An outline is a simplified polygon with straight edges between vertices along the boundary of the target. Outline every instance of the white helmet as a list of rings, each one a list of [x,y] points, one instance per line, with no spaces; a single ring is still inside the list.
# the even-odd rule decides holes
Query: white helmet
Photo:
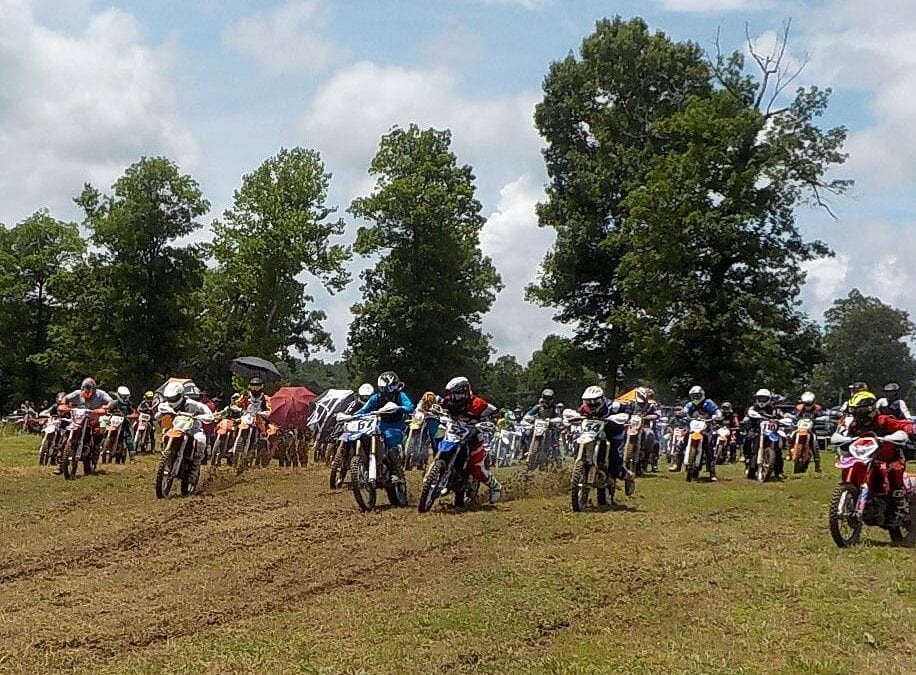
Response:
[[[584,392],[581,398],[585,401],[598,399],[603,397],[604,395],[603,389],[599,386],[593,386],[588,387]]]
[[[697,401],[702,401],[705,397],[705,393],[703,389],[699,385],[694,385],[689,391],[689,399]]]
[[[762,388],[757,391],[755,395],[756,400],[758,404],[764,405],[770,402],[772,398],[771,391],[765,388]]]
[[[368,400],[375,392],[374,387],[368,383],[364,383],[359,387],[358,391],[358,395],[360,399]]]
[[[645,403],[649,401],[649,390],[645,387],[639,386],[635,391],[635,398],[637,402],[641,403]]]
[[[805,391],[801,396],[801,402],[806,405],[811,405],[815,402],[815,398],[816,398],[814,393],[809,391]]]
[[[126,401],[131,398],[131,393],[129,389],[125,386],[119,386],[117,389],[117,393],[118,397],[124,401]]]
[[[570,419],[574,419],[580,417],[579,413],[573,408],[565,408],[562,413],[562,417],[567,423]]]
[[[182,403],[184,398],[184,388],[182,384],[177,382],[169,382],[163,390],[163,398],[166,403],[173,407]]]

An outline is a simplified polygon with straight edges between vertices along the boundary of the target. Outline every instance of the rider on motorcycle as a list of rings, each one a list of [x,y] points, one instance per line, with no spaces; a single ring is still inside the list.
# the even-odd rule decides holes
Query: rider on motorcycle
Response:
[[[911,418],[906,403],[899,397],[899,384],[892,382],[885,385],[883,391],[884,397],[877,401],[877,407],[879,414],[891,416],[899,420],[909,421]]]
[[[581,405],[578,411],[583,418],[592,419],[597,419],[605,421],[604,434],[608,444],[608,473],[613,478],[625,481],[625,492],[628,496],[634,493],[635,485],[635,474],[624,467],[622,451],[626,426],[610,419],[610,416],[620,412],[625,412],[619,401],[608,399],[600,386],[590,386],[583,392]]]
[[[155,419],[158,421],[161,417],[175,413],[186,413],[196,416],[201,415],[212,416],[212,411],[206,406],[185,396],[182,384],[178,382],[171,382],[165,386],[163,394],[163,401],[156,413]],[[193,426],[189,432],[193,435],[195,448],[192,458],[194,469],[199,470],[200,464],[203,460],[206,452],[207,440],[203,428],[202,420],[195,420]]]
[[[545,388],[542,392],[538,403],[531,407],[525,415],[539,419],[550,419],[555,416],[554,391],[549,388]]]
[[[452,379],[447,383],[439,404],[456,420],[468,422],[490,421],[497,414],[497,409],[482,398],[473,394],[468,378],[459,376]],[[490,473],[485,466],[487,451],[476,428],[467,438],[468,456],[468,469],[472,476],[482,485],[489,487],[489,500],[492,505],[501,499],[502,488],[495,476]]]
[[[683,414],[690,418],[696,417],[712,421],[722,419],[722,414],[715,402],[705,396],[705,391],[699,385],[694,385],[689,391],[689,401],[683,405]],[[717,482],[715,457],[713,456],[714,448],[711,438],[711,428],[708,424],[703,436],[703,451],[706,458],[706,465],[712,482]],[[669,467],[669,471],[675,472],[680,471],[683,465],[687,443],[689,437],[685,435],[678,450],[677,460],[674,466]]]
[[[648,387],[641,386],[636,388],[634,401],[630,407],[629,413],[641,415],[646,429],[649,448],[648,452],[651,459],[651,471],[658,472],[658,453],[656,449],[658,442],[656,430],[656,423],[659,417],[659,409],[657,404],[653,399],[654,392]]]
[[[386,371],[379,376],[377,382],[377,393],[373,394],[353,415],[357,416],[366,415],[379,409],[388,403],[397,403],[398,409],[394,412],[380,415],[378,428],[384,436],[388,459],[390,474],[394,482],[400,480],[401,472],[400,445],[403,439],[405,424],[405,418],[414,411],[414,405],[403,390],[403,384],[394,371]]]
[[[914,434],[914,426],[912,422],[897,419],[890,415],[882,414],[878,411],[876,397],[871,392],[863,391],[856,394],[850,399],[848,408],[854,419],[846,432],[846,436],[886,436],[898,431],[904,431],[908,434]],[[897,519],[902,519],[909,507],[904,485],[906,461],[902,448],[891,443],[882,443],[875,456],[876,461],[888,462],[888,477],[893,498],[897,508]]]
[[[749,409],[758,413],[763,417],[775,420],[779,417],[779,411],[773,403],[771,391],[763,387],[755,393],[755,401]],[[744,441],[744,457],[748,461],[751,456],[756,454],[757,450],[753,445],[759,431],[761,419],[750,417],[746,415],[743,424],[751,433],[746,434]],[[781,442],[774,444],[774,458],[773,475],[780,479],[784,479],[782,446]]]
[[[105,408],[112,402],[112,398],[105,392],[97,388],[95,380],[89,376],[82,381],[80,389],[74,391],[64,397],[63,403],[71,407],[92,410]],[[89,416],[87,422],[90,429],[94,445],[98,447],[101,437],[101,430],[96,416]]]
[[[119,386],[117,389],[117,398],[111,401],[106,408],[109,413],[114,413],[123,417],[127,418],[134,414],[135,409],[130,399],[132,394],[126,386]],[[123,440],[128,452],[131,464],[136,462],[136,451],[134,447],[130,424],[124,423],[121,431]]]
[[[732,441],[729,447],[729,462],[733,464],[736,460],[736,453],[740,429],[740,419],[730,402],[726,401],[719,407],[723,417],[723,424],[732,432]]]
[[[231,395],[229,404],[223,408],[214,412],[214,416],[222,418],[239,419],[243,412],[242,408],[237,405],[241,398],[241,394],[236,392]]]
[[[810,419],[813,423],[815,419],[821,415],[823,410],[821,405],[816,402],[816,397],[813,392],[807,391],[800,396],[800,402],[794,407],[794,416],[797,420],[805,418]],[[815,473],[821,473],[821,462],[819,444],[818,439],[812,435],[812,454],[815,465]]]
[[[150,421],[156,415],[160,401],[153,391],[146,391],[143,396],[137,407],[137,412],[141,414],[146,414],[150,415]],[[148,436],[151,452],[155,453],[156,449],[156,434],[154,428],[150,427]]]

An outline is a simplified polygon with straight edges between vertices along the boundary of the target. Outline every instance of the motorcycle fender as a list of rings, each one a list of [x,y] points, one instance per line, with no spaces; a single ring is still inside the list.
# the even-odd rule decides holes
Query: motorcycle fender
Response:
[[[781,437],[778,432],[770,432],[766,434],[767,438],[774,443],[779,441]]]
[[[438,445],[438,450],[440,454],[447,454],[451,453],[460,446],[460,444],[452,441],[446,440],[441,440]]]
[[[697,441],[702,440],[703,435],[699,432],[695,432],[690,434],[691,441],[692,440]]]
[[[167,438],[180,438],[184,436],[184,432],[173,428],[171,428],[163,435]]]

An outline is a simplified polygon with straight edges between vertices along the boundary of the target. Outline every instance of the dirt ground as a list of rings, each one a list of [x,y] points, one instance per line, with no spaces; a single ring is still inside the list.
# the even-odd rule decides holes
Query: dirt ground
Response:
[[[328,490],[326,468],[252,470],[238,478],[228,469],[204,471],[200,496],[156,501],[153,490],[154,459],[146,455],[137,466],[106,466],[104,473],[68,482],[35,465],[31,440],[0,440],[0,672],[380,672],[758,673],[916,672],[916,552],[889,546],[883,531],[866,531],[867,544],[851,551],[835,549],[826,528],[826,507],[835,478],[833,473],[760,486],[747,482],[730,466],[719,484],[685,484],[682,474],[649,476],[625,507],[572,514],[564,490],[569,475],[559,472],[526,479],[509,470],[507,503],[461,511],[442,507],[421,516],[414,507],[359,514],[350,492]]]

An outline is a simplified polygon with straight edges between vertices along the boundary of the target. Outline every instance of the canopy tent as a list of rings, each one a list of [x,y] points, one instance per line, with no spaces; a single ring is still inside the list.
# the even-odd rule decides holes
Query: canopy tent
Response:
[[[335,427],[335,421],[334,416],[345,409],[355,399],[355,392],[349,390],[329,389],[313,402],[313,408],[307,424],[312,433],[314,438],[319,439]]]
[[[624,403],[628,403],[636,401],[636,393],[637,387],[633,388],[615,397],[615,400]],[[651,399],[651,402],[656,403],[655,399]]]

